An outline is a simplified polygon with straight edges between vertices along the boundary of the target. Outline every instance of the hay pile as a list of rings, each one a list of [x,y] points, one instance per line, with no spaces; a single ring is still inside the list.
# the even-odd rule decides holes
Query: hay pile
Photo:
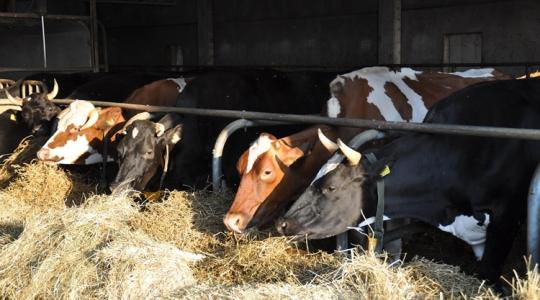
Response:
[[[497,299],[496,295],[478,280],[462,273],[458,268],[417,258],[408,263],[387,264],[384,257],[356,254],[348,258],[335,254],[309,253],[297,248],[285,238],[268,236],[270,233],[258,233],[244,238],[225,232],[222,220],[232,195],[219,195],[206,192],[168,192],[166,201],[149,204],[143,208],[137,205],[127,195],[91,196],[95,186],[85,181],[83,176],[71,174],[60,168],[34,162],[15,167],[16,172],[8,186],[0,191],[0,294],[2,298],[26,299],[31,298],[174,298],[207,299],[211,298],[258,299],[278,298],[293,299],[315,298],[408,299],[444,297],[459,298]],[[516,299],[538,299],[540,279],[536,273],[530,273],[528,280],[515,280],[511,282]]]

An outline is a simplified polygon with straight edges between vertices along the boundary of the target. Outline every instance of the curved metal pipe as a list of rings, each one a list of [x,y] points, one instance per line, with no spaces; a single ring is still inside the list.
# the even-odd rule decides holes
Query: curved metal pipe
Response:
[[[213,190],[217,191],[221,188],[222,166],[221,162],[222,158],[223,150],[228,139],[233,133],[240,129],[250,127],[260,126],[281,125],[289,124],[288,122],[266,121],[262,121],[256,120],[252,121],[244,119],[239,119],[230,123],[221,131],[216,140],[213,151],[212,168],[212,182]]]
[[[531,258],[531,268],[534,268],[535,265],[539,263],[540,259],[540,222],[539,224],[540,216],[540,163],[536,169],[530,185],[528,199],[527,222],[527,251]]]

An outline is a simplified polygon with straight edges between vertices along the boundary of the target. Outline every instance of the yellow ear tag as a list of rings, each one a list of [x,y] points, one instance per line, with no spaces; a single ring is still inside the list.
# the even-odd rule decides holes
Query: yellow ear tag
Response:
[[[12,113],[10,116],[10,120],[16,122],[17,121],[17,117],[15,113]]]
[[[386,175],[390,174],[391,171],[388,165],[385,165],[385,166],[381,172],[380,175],[382,177],[388,176]]]

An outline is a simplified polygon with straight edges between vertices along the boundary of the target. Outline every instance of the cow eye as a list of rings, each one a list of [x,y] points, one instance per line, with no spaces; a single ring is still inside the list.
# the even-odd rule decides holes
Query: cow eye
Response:
[[[273,172],[273,170],[271,169],[268,169],[264,170],[260,176],[262,180],[271,180]]]
[[[327,187],[327,191],[332,192],[336,190],[336,187],[332,185]]]

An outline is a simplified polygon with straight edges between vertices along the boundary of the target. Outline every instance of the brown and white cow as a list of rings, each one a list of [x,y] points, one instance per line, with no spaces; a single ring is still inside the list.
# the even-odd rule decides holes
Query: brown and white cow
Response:
[[[311,128],[280,140],[268,134],[262,134],[244,154],[239,160],[237,165],[242,178],[233,203],[224,219],[226,227],[234,232],[243,233],[247,228],[266,225],[305,189],[332,154],[319,140],[316,128]],[[422,122],[429,108],[437,101],[469,85],[485,81],[511,78],[493,69],[475,69],[462,72],[449,73],[416,71],[409,68],[391,70],[385,67],[370,67],[339,76],[330,83],[331,97],[327,102],[326,112],[329,117],[359,118],[392,121]],[[362,130],[357,128],[341,128],[332,130],[325,127],[324,134],[334,140],[338,138],[347,141]],[[307,143],[314,146],[308,149],[304,147]]]
[[[85,165],[99,163],[103,161],[101,153],[104,139],[106,135],[110,137],[123,126],[124,121],[136,113],[123,110],[117,107],[102,109],[95,108],[90,102],[78,100],[71,103],[69,107],[57,116],[59,120],[57,130],[37,153],[39,159],[46,162],[56,164],[80,164]],[[153,82],[136,89],[123,103],[129,103],[162,106],[175,106],[177,98],[187,83],[183,78],[172,78]]]

